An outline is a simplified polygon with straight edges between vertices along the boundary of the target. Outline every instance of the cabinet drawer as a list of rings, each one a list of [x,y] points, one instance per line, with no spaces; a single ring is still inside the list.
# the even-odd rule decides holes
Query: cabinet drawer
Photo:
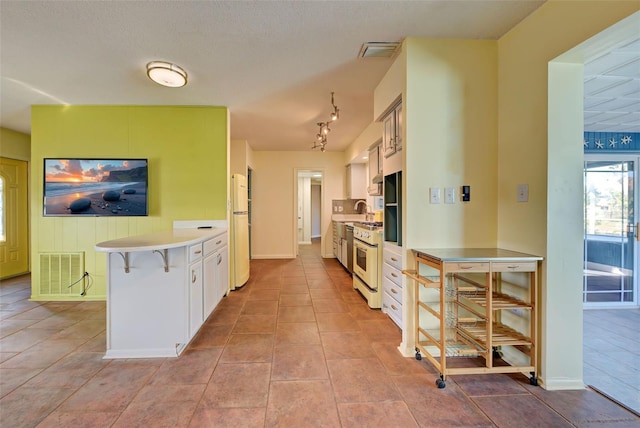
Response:
[[[489,272],[489,263],[477,262],[461,262],[459,263],[446,263],[445,268],[447,272]]]
[[[386,263],[396,268],[397,269],[402,269],[402,256],[399,254],[386,248],[383,251],[383,259],[384,263]]]
[[[402,329],[402,306],[393,299],[390,295],[385,292],[382,297],[382,308],[383,312],[388,314],[391,319]]]
[[[402,275],[400,270],[386,263],[383,263],[383,269],[382,267],[383,276],[394,282],[397,286],[402,287]]]
[[[383,277],[383,291],[391,296],[396,302],[396,304],[402,305],[402,288],[393,282],[389,278]]]
[[[219,249],[227,245],[227,234],[225,233],[208,240],[204,242],[203,247],[204,245],[204,254],[207,255],[218,250]]]
[[[537,264],[536,262],[494,262],[491,266],[493,272],[532,272],[536,270]]]
[[[192,262],[197,260],[201,258],[202,256],[202,247],[203,249],[202,243],[198,243],[200,244],[196,244],[189,247],[189,262]]]

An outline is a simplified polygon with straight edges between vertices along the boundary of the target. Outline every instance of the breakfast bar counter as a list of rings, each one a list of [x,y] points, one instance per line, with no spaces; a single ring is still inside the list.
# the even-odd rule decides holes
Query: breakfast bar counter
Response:
[[[95,247],[97,251],[108,253],[107,286],[107,351],[104,358],[129,358],[176,357],[181,353],[219,302],[228,291],[228,256],[226,227],[206,229],[176,229],[150,234],[129,237],[98,243]]]

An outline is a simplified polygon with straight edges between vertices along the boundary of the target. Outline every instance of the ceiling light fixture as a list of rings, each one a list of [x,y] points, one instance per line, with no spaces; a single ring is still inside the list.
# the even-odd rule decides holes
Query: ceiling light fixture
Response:
[[[319,148],[321,152],[326,152],[327,136],[331,130],[329,124],[335,121],[339,118],[339,110],[335,103],[334,98],[334,92],[331,92],[331,103],[333,110],[330,115],[330,119],[326,122],[317,122],[319,129],[316,135],[316,140],[311,148],[314,149]]]
[[[148,77],[155,82],[161,85],[169,87],[181,87],[187,84],[187,74],[185,70],[176,64],[162,61],[152,61],[147,64],[146,68]]]

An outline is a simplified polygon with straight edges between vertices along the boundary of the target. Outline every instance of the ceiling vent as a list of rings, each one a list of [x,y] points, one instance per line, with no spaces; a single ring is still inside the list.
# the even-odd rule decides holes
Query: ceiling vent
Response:
[[[359,58],[388,58],[393,57],[396,52],[398,47],[400,46],[400,42],[367,42],[362,45],[358,55]]]

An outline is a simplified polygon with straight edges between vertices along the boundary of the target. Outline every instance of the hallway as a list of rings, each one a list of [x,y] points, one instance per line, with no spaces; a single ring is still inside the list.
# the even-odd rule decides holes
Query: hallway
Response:
[[[318,244],[300,247],[300,256],[293,260],[252,260],[250,283],[226,296],[182,356],[174,359],[105,360],[105,302],[29,302],[30,277],[26,276],[3,281],[0,290],[0,427],[211,427],[294,427],[403,427],[418,426],[457,427],[505,427],[638,426],[640,419],[593,391],[549,391],[529,385],[526,375],[462,375],[449,377],[445,390],[435,388],[436,374],[427,361],[402,357],[396,349],[401,339],[400,329],[382,312],[369,309],[362,297],[353,289],[350,276],[335,259],[321,259]]]

